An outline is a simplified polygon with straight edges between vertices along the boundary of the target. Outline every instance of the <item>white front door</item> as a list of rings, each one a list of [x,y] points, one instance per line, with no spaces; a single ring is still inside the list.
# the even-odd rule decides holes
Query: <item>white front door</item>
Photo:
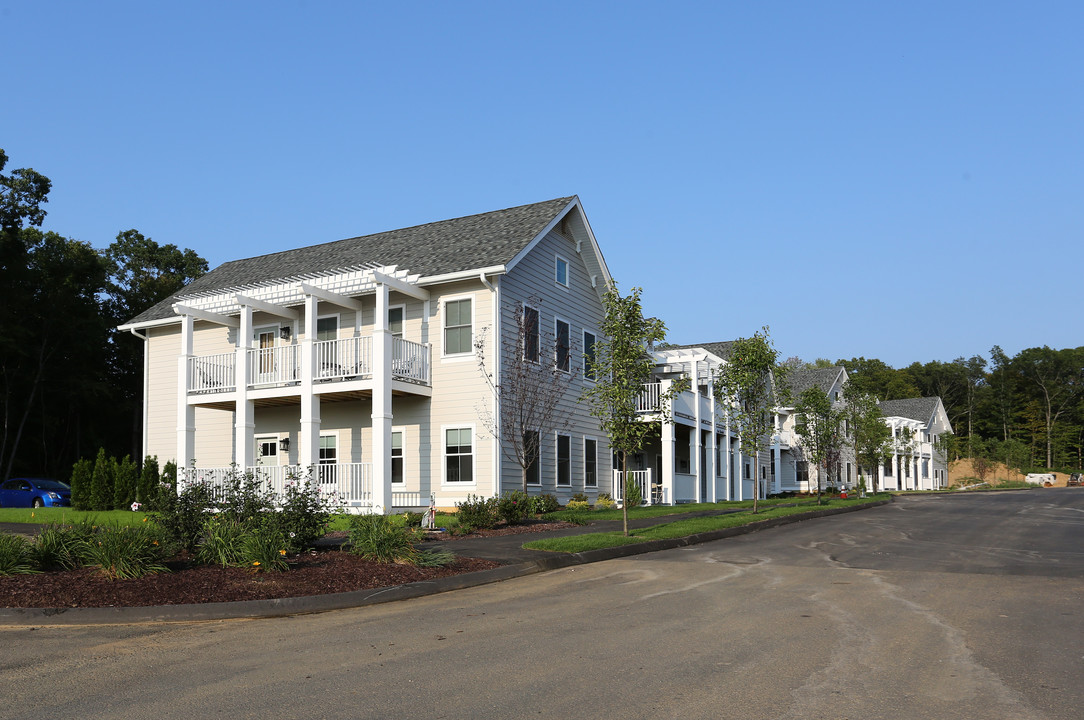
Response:
[[[279,439],[275,436],[255,438],[255,457],[257,466],[276,466],[280,464],[278,451],[279,445]]]

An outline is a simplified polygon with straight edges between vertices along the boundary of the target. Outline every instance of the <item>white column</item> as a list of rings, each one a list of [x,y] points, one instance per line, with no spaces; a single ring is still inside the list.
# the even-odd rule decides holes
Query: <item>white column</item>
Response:
[[[250,381],[250,365],[248,355],[253,333],[251,307],[241,306],[240,325],[237,332],[235,371],[236,384],[235,399],[235,420],[234,461],[242,473],[254,463],[254,406],[252,401],[248,399],[248,385]]]
[[[376,305],[373,344],[372,448],[373,468],[373,510],[386,514],[391,511],[391,474],[392,394],[391,385],[392,337],[387,325],[387,312],[389,291],[387,285],[381,284],[376,287]]]
[[[780,440],[781,436],[781,416],[777,412],[774,417],[774,440],[772,450],[775,470],[772,480],[772,486],[775,493],[781,492],[781,475],[782,473]]]
[[[725,410],[724,429],[725,434],[724,449],[726,460],[725,488],[724,498],[728,501],[732,501],[733,469],[734,462],[730,424],[729,407]]]
[[[319,438],[321,425],[320,398],[313,391],[316,366],[316,338],[318,303],[318,298],[312,295],[305,295],[304,335],[300,344],[301,360],[301,369],[300,426],[298,456],[301,474],[308,472],[313,480],[317,481],[315,468],[319,460]]]
[[[708,451],[710,456],[709,491],[708,502],[717,502],[718,494],[717,481],[719,476],[718,467],[719,458],[717,428],[716,424],[717,416],[717,405],[714,390],[714,378],[711,370],[709,368],[708,389],[710,409],[710,425],[711,429],[710,442]]]
[[[660,481],[664,496],[663,501],[667,504],[675,504],[674,489],[675,446],[676,438],[673,421],[673,406],[672,399],[668,401],[669,407],[669,419],[661,420],[662,477]],[[660,391],[667,392],[673,381],[664,380],[660,386]]]
[[[195,409],[187,401],[190,378],[189,360],[192,356],[194,317],[182,314],[181,344],[179,362],[177,403],[177,463],[179,476],[188,470],[194,459]]]
[[[704,501],[701,492],[701,474],[704,470],[700,461],[702,441],[701,432],[701,409],[698,368],[700,363],[696,360],[692,360],[692,384],[694,407],[694,430],[692,434],[690,451],[691,457],[690,462],[695,480],[694,498],[697,503]]]

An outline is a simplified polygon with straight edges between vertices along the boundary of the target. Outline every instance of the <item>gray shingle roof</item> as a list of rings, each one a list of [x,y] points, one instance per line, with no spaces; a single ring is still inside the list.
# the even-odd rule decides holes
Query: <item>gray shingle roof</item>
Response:
[[[538,203],[395,230],[227,262],[189,284],[178,295],[217,290],[370,264],[398,266],[424,278],[508,264],[575,198],[565,197]],[[135,323],[173,317],[172,305],[178,296],[172,296],[129,321]]]
[[[840,365],[835,367],[792,370],[788,373],[787,380],[793,397],[796,401],[798,396],[807,389],[813,387],[818,387],[827,394],[831,391],[833,385],[843,369]]]
[[[885,401],[878,404],[886,417],[901,417],[920,421],[925,423],[930,421],[940,400],[939,396],[913,398]]]
[[[685,349],[702,349],[724,360],[729,356],[734,341],[722,341],[718,342],[714,342],[684,345],[670,345],[665,349],[674,349],[678,350]]]

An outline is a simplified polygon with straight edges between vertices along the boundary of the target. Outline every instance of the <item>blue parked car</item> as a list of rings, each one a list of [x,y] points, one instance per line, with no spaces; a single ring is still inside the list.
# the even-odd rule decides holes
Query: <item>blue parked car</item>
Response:
[[[30,478],[12,478],[0,485],[0,507],[71,507],[71,489],[68,484],[50,479]]]

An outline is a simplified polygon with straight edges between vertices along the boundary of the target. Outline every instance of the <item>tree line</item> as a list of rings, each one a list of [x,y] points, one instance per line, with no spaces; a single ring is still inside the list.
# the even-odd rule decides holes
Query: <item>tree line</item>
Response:
[[[41,229],[52,184],[49,178],[27,167],[4,173],[9,157],[0,149],[0,422],[0,480],[19,475],[44,476],[67,480],[76,461],[105,449],[109,456],[141,458],[143,340],[115,328],[163,299],[208,270],[207,261],[191,250],[157,243],[134,229],[121,232],[106,249],[95,249],[90,243]]]
[[[954,432],[949,449],[950,458],[970,457],[1001,461],[1018,468],[1047,468],[1079,471],[1084,465],[1084,347],[1056,349],[1045,346],[1025,349],[1011,357],[995,344],[989,353],[990,361],[980,355],[943,362],[914,363],[898,370],[879,360],[862,357],[835,361],[847,370],[850,384],[859,391],[884,400],[941,396]],[[810,367],[826,367],[834,364],[822,358],[810,364],[791,358],[789,364]]]

